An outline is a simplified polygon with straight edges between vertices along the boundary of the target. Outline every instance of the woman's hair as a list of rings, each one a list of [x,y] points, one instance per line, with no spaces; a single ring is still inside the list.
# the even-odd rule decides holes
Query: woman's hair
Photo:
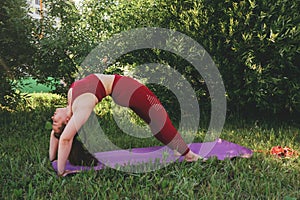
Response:
[[[69,162],[74,165],[91,166],[96,166],[98,163],[97,157],[96,159],[94,155],[93,155],[85,148],[83,144],[78,138],[78,134],[76,133],[75,137],[74,137],[71,149],[69,156]]]
[[[94,155],[93,155],[85,148],[83,144],[79,139],[78,133],[77,132],[73,139],[71,150],[68,158],[70,163],[73,165],[88,166],[96,166],[98,163],[97,157],[96,159]],[[54,134],[57,139],[59,139],[62,132],[59,134],[60,133],[56,133]],[[65,126],[64,125],[61,129],[63,132],[63,130]]]

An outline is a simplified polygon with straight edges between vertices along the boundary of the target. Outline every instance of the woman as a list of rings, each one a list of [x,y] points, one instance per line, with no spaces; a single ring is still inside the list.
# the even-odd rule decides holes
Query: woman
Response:
[[[49,156],[50,160],[54,160],[57,153],[58,171],[58,175],[63,176],[67,174],[65,167],[67,159],[77,154],[72,153],[71,149],[75,140],[78,145],[78,141],[73,139],[77,136],[77,132],[80,128],[88,119],[96,104],[101,101],[104,97],[110,95],[116,104],[130,108],[150,126],[151,131],[157,139],[170,148],[179,152],[179,154],[185,156],[185,160],[189,162],[198,160],[199,156],[192,152],[172,124],[165,109],[157,98],[146,86],[131,78],[117,75],[91,74],[86,77],[73,83],[68,92],[68,106],[64,108],[58,108],[52,117],[53,122],[50,140]],[[91,161],[90,164],[97,162],[95,158],[85,150],[82,147],[80,151],[85,151],[86,159]]]

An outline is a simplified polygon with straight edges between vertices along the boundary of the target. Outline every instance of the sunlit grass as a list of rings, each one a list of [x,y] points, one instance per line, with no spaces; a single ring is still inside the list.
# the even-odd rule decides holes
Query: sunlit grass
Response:
[[[0,156],[1,168],[0,179],[1,199],[300,199],[300,193],[300,162],[299,158],[295,159],[279,159],[265,153],[254,153],[253,157],[248,159],[238,158],[231,160],[218,161],[214,157],[205,162],[187,163],[173,163],[162,169],[145,173],[128,173],[109,168],[99,171],[88,171],[64,178],[58,178],[53,170],[47,157],[48,153],[49,131],[45,127],[45,122],[49,120],[55,105],[46,103],[40,107],[9,114],[1,114],[0,129]],[[273,146],[277,145],[288,146],[299,151],[299,129],[295,126],[284,124],[279,125],[256,121],[252,122],[237,119],[227,121],[220,138],[243,145],[254,150],[262,150],[266,152]],[[161,145],[155,138],[140,139],[129,136],[122,132],[113,124],[109,115],[104,114],[99,122],[109,138],[117,145],[122,148]],[[206,133],[205,127],[198,131],[194,141],[200,142]]]

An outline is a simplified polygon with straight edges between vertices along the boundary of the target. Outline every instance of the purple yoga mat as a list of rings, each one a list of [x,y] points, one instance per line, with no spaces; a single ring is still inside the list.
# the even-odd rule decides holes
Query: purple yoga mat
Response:
[[[94,167],[74,166],[67,161],[66,170],[70,170],[76,172],[84,170],[92,170],[90,169],[99,170],[103,169],[106,167],[117,168],[121,166],[136,165],[146,163],[161,163],[165,165],[178,161],[181,162],[185,158],[178,156],[174,155],[174,152],[167,147],[163,146],[157,146],[153,147],[139,148],[134,148],[130,150],[117,150],[102,152],[95,153],[96,157],[99,161],[98,165]],[[192,143],[188,145],[191,150],[201,156],[202,158],[207,159],[211,157],[215,157],[220,160],[223,160],[227,158],[242,157],[247,158],[251,157],[253,152],[249,149],[240,145],[226,141],[227,140],[218,139],[212,142],[198,143]],[[57,161],[53,161],[52,163],[53,169],[57,171]]]

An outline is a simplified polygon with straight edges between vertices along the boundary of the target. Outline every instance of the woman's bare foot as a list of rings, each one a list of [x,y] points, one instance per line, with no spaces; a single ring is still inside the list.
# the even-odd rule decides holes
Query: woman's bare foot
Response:
[[[197,159],[201,159],[201,157],[190,150],[187,154],[186,153],[184,160],[185,158],[185,161],[189,162],[193,162],[199,160]]]
[[[174,156],[179,157],[182,155],[176,150],[173,150],[174,154]]]
[[[206,161],[208,159],[203,158],[200,156],[196,154],[190,150],[185,156],[185,161],[189,162],[193,162],[198,160],[201,159],[202,161]],[[178,157],[182,156],[181,155],[178,151],[174,150],[174,156]]]

